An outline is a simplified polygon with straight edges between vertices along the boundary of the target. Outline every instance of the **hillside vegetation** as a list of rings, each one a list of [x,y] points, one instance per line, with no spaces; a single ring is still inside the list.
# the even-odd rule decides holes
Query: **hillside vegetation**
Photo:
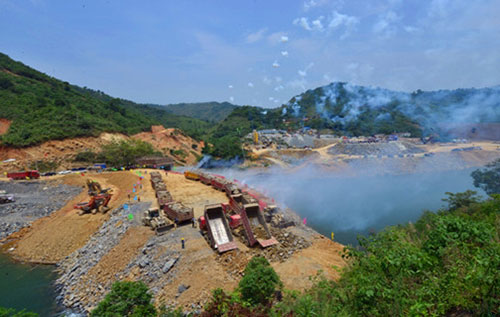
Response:
[[[354,136],[375,134],[380,133],[409,132],[415,137],[437,132],[442,136],[446,138],[446,127],[450,124],[465,124],[485,122],[500,122],[500,87],[477,89],[465,89],[430,91],[424,91],[418,90],[412,93],[401,92],[378,88],[359,86],[341,82],[336,82],[328,85],[307,91],[294,97],[279,109],[283,118],[296,126],[300,124],[319,129],[325,128],[332,129],[338,133]]]
[[[188,103],[170,104],[163,107],[167,112],[177,115],[200,119],[200,120],[217,123],[223,120],[230,115],[232,111],[237,108],[237,106],[227,102],[202,102],[200,103]]]
[[[101,92],[78,87],[46,75],[10,58],[6,55],[0,53],[0,118],[10,119],[12,123],[7,133],[1,136],[2,144],[19,147],[34,145],[48,140],[61,139],[83,136],[96,136],[103,132],[118,132],[128,134],[133,134],[150,129],[151,125],[161,124],[167,127],[174,127],[182,129],[191,136],[199,138],[204,135],[209,123],[197,119],[174,115],[154,106],[137,104],[126,100],[113,98]]]

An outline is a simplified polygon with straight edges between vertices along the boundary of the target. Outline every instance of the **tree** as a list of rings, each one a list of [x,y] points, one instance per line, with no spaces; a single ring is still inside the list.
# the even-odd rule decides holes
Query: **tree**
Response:
[[[148,291],[147,286],[142,282],[120,281],[122,282],[116,282],[112,285],[112,289],[91,313],[91,316],[157,316],[157,310],[151,302],[152,296]]]
[[[454,193],[448,192],[444,193],[448,196],[447,198],[443,198],[442,201],[448,202],[448,206],[449,210],[455,210],[464,207],[468,207],[472,204],[477,203],[480,201],[480,197],[478,196],[476,191],[468,190],[464,191],[466,192],[458,193]]]
[[[101,151],[98,156],[98,159],[102,160],[116,167],[127,166],[134,164],[136,159],[144,156],[158,154],[162,154],[155,150],[151,144],[140,140],[130,140],[128,141],[122,140],[118,142],[115,141],[109,144],[103,146]]]
[[[497,160],[486,165],[484,168],[473,171],[471,175],[474,180],[474,186],[482,189],[489,195],[496,194],[500,194],[500,159]]]
[[[245,269],[244,273],[244,277],[240,280],[239,287],[242,297],[242,299],[254,305],[261,304],[266,304],[272,297],[277,287],[281,287],[282,284],[279,277],[266,259],[262,257],[255,257],[250,260]]]

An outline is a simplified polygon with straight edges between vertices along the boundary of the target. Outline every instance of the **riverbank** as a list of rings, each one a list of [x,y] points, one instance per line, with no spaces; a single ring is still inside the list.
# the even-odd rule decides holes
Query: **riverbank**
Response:
[[[112,187],[114,196],[110,205],[112,209],[106,214],[87,215],[79,216],[72,207],[75,201],[86,200],[86,192],[78,195],[59,210],[34,222],[31,227],[10,236],[9,249],[14,248],[11,253],[17,258],[25,261],[57,263],[59,275],[57,282],[58,302],[76,312],[86,313],[94,307],[110,289],[113,282],[119,280],[140,280],[145,282],[154,294],[156,304],[180,307],[186,311],[199,311],[209,298],[213,289],[220,287],[231,291],[237,284],[249,259],[257,254],[267,257],[288,288],[301,290],[311,286],[309,276],[323,270],[327,278],[338,278],[338,272],[332,269],[332,265],[343,266],[344,262],[340,256],[343,246],[322,237],[312,229],[303,225],[300,219],[296,218],[296,226],[285,229],[274,229],[273,234],[280,244],[263,250],[258,247],[250,248],[245,245],[243,236],[235,237],[239,249],[220,255],[210,247],[201,231],[188,224],[159,237],[141,223],[142,212],[150,206],[158,206],[149,179],[149,170],[128,171],[90,175],[106,187]],[[228,199],[225,194],[199,182],[185,179],[182,174],[163,174],[163,178],[174,199],[194,209],[195,217],[202,215],[205,204],[227,203]],[[87,177],[71,175],[60,178],[63,183],[83,184]],[[140,202],[127,199],[134,188]],[[185,248],[180,247],[182,237],[185,242]],[[128,204],[128,209],[124,209],[124,204]]]

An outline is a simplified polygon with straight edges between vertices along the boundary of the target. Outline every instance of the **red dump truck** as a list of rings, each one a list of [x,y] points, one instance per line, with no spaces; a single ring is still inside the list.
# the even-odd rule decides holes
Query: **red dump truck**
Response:
[[[212,184],[212,180],[213,176],[207,173],[199,173],[199,177],[201,182],[206,185],[210,185]]]
[[[39,179],[40,177],[40,175],[38,171],[36,170],[30,170],[32,171],[13,172],[8,173],[7,176],[9,178],[14,180],[29,179]]]
[[[221,191],[225,191],[226,180],[224,178],[217,176],[213,176],[211,182],[211,184],[213,188]]]
[[[205,226],[208,233],[209,242],[213,248],[218,250],[219,253],[221,253],[238,248],[236,243],[233,238],[230,228],[224,213],[223,208],[221,204],[214,204],[205,206],[204,216],[200,223],[203,222]]]
[[[173,199],[169,191],[163,190],[165,191],[157,191],[156,193],[158,205],[159,205],[161,209],[164,209],[164,206],[169,203],[173,202]]]
[[[240,217],[241,224],[243,225],[246,238],[249,246],[253,246],[258,242],[260,246],[264,248],[279,243],[271,234],[263,215],[257,202],[254,198],[245,193],[242,195],[233,195],[230,199],[230,206]]]
[[[176,219],[180,223],[187,221],[191,221],[194,217],[194,213],[193,208],[186,207],[182,203],[178,202],[171,202],[163,206],[163,209],[166,214],[171,220],[175,221]]]

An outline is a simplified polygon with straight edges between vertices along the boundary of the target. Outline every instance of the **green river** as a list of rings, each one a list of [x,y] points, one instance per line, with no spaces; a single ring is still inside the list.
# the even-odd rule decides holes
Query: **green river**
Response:
[[[14,308],[19,310],[26,309],[37,313],[41,316],[53,316],[57,311],[57,305],[55,299],[56,294],[53,285],[57,276],[53,271],[55,266],[39,265],[33,265],[23,264],[12,261],[9,257],[4,254],[0,253],[0,307]]]

